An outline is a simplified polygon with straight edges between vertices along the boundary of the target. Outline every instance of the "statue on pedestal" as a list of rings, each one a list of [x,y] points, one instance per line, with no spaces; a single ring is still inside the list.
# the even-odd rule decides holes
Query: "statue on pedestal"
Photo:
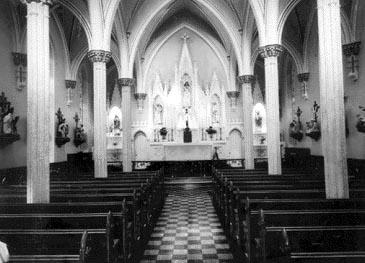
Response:
[[[158,103],[154,105],[154,123],[157,125],[162,125],[163,123],[163,106],[160,104]]]
[[[67,136],[69,132],[69,127],[65,120],[61,111],[60,108],[59,108],[56,114],[58,121],[58,125],[56,133],[56,138],[55,138],[57,147],[61,147],[64,144],[70,141],[70,138],[68,137]]]
[[[0,147],[3,147],[15,141],[20,139],[20,137],[18,133],[17,132],[16,124],[19,118],[19,116],[14,117],[14,109],[9,101],[7,101],[7,96],[6,98],[4,92],[2,92],[0,96]]]
[[[112,131],[114,135],[120,135],[121,131],[120,124],[120,117],[119,119],[118,115],[115,115],[113,122]]]

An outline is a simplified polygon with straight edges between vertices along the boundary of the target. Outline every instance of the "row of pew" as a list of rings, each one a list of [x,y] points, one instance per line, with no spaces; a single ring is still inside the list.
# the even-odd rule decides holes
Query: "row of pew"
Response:
[[[50,203],[44,204],[26,204],[26,184],[1,184],[0,189],[0,240],[8,245],[10,256],[10,262],[79,262],[83,263],[96,262],[120,263],[138,262],[140,250],[142,251],[157,220],[165,199],[163,176],[162,171],[150,172],[113,173],[106,178],[93,178],[92,174],[81,175],[78,179],[72,178],[52,179],[50,185]]]
[[[268,175],[266,170],[220,169],[213,169],[213,201],[215,208],[231,244],[235,257],[243,262],[303,262],[308,263],[321,262],[349,262],[353,263],[365,262],[365,185],[363,179],[350,177],[350,199],[325,199],[325,184],[323,176],[314,176],[306,172],[288,168],[284,170],[282,175]]]

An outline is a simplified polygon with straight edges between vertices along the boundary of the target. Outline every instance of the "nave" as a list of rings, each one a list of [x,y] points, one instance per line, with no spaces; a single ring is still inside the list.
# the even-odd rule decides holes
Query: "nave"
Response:
[[[177,191],[172,190],[166,198],[166,202],[143,256],[141,263],[184,262],[234,262],[229,245],[222,228],[207,191],[198,189],[185,188]]]

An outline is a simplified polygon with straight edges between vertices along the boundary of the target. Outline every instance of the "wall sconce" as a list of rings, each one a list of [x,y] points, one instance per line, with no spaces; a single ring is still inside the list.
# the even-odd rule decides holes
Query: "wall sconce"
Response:
[[[302,97],[306,100],[308,100],[308,87],[309,73],[302,73],[298,74],[298,80],[301,84],[302,92]]]
[[[12,52],[13,60],[13,61],[16,67],[16,78],[17,88],[20,92],[21,91],[26,87],[27,83],[27,55],[25,54]]]
[[[343,52],[346,58],[347,66],[350,70],[349,74],[348,72],[348,77],[355,81],[358,79],[359,58],[359,55],[361,46],[361,42],[359,41],[343,45]]]
[[[72,80],[65,80],[65,83],[67,91],[67,100],[66,105],[69,106],[72,104],[73,89],[75,89],[76,83],[76,81]]]

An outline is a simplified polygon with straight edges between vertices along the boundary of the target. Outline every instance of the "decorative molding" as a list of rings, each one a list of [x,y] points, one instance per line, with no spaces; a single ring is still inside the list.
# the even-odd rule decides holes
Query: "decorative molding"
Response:
[[[239,97],[240,93],[239,91],[227,91],[226,93],[228,97],[230,100],[230,105],[231,109],[233,109],[234,110],[237,106],[237,98]]]
[[[140,112],[141,111],[144,109],[144,101],[147,95],[146,93],[135,93],[134,96],[137,102],[137,108]]]
[[[255,80],[255,76],[253,75],[240,75],[242,76],[238,76],[237,78],[240,84],[253,84]]]
[[[52,5],[56,3],[58,1],[56,0],[22,0],[20,1],[24,4],[28,4],[26,3],[30,4],[31,2],[42,3],[48,5]]]
[[[108,63],[110,60],[111,56],[111,52],[102,50],[90,50],[87,54],[87,55],[89,59],[92,63],[97,62],[101,62]]]
[[[270,57],[277,57],[282,53],[284,49],[282,45],[276,44],[270,44],[272,45],[268,45],[259,48],[259,52],[261,56],[261,57],[265,58]]]
[[[351,69],[350,70],[348,74],[348,77],[355,81],[358,79],[359,60],[359,56],[361,47],[361,43],[362,42],[359,41],[347,44],[346,44],[342,46],[343,50],[343,53],[346,57],[347,68]]]
[[[120,78],[119,80],[118,78],[118,83],[120,87],[131,87],[136,84],[136,80],[133,78]]]

